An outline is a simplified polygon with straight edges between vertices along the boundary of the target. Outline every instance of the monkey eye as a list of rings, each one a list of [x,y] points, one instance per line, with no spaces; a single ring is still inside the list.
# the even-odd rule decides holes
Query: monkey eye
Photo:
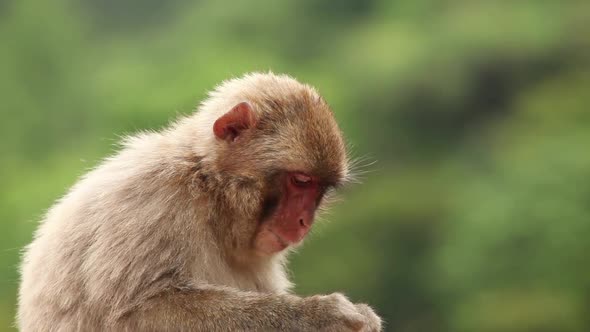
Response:
[[[311,184],[312,182],[312,177],[309,176],[301,173],[295,173],[291,175],[291,180],[293,184],[299,187],[305,187]]]

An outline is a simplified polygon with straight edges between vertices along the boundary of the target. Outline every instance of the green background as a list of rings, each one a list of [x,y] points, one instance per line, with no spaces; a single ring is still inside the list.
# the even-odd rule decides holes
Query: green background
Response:
[[[344,291],[356,302],[370,302],[387,322],[387,331],[589,331],[590,327],[590,7],[589,1],[364,0],[207,1],[107,0],[1,0],[0,5],[0,171],[0,330],[9,329],[14,320],[20,248],[31,240],[32,233],[44,212],[78,177],[114,151],[118,137],[140,130],[161,128],[178,115],[189,113],[217,82],[251,71],[268,70],[283,72],[316,86],[330,103],[362,166],[364,182],[343,191],[344,203],[337,204],[304,247],[292,258],[292,275],[300,294]]]

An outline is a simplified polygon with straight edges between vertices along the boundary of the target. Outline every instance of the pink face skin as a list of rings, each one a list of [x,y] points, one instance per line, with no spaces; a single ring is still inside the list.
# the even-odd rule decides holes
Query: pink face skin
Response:
[[[277,207],[275,211],[268,220],[264,221],[259,227],[254,242],[254,247],[256,251],[264,255],[271,255],[279,252],[290,246],[300,243],[310,230],[313,223],[318,201],[322,194],[321,186],[317,178],[300,172],[288,172],[283,181],[284,190]]]

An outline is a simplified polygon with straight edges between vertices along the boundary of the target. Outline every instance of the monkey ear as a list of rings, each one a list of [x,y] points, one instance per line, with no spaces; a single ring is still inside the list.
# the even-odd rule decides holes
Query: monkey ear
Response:
[[[251,105],[247,102],[241,102],[233,107],[233,108],[215,121],[213,128],[214,133],[217,138],[231,142],[235,141],[243,131],[253,127],[255,124],[255,117]]]

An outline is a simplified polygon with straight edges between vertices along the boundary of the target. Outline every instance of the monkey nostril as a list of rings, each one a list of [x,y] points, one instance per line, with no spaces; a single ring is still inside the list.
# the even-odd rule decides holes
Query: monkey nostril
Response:
[[[306,227],[306,225],[303,219],[301,219],[303,218],[299,219],[299,222],[302,227]]]

